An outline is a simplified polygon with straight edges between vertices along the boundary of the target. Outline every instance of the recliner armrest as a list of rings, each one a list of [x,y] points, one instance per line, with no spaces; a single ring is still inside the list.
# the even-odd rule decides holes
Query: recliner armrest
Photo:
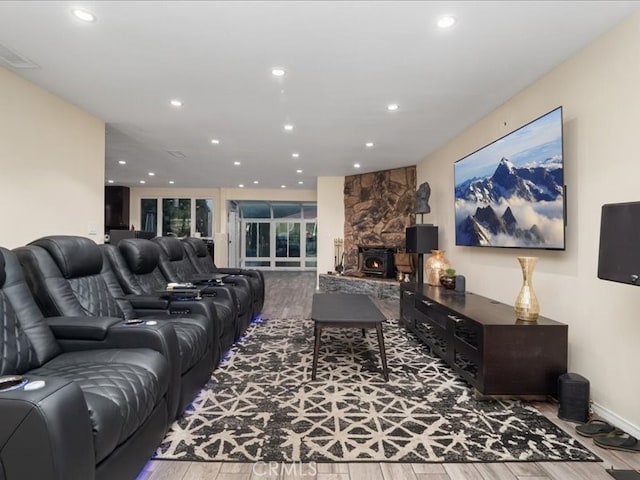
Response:
[[[151,295],[135,295],[131,294],[124,297],[127,301],[129,301],[135,310],[166,310],[169,305],[169,301],[167,298],[163,298],[159,296]]]
[[[201,289],[201,295],[206,298],[207,297],[211,297],[220,299],[224,299],[237,308],[237,298],[235,293],[230,286],[223,284],[214,284],[205,286]]]
[[[74,383],[61,378],[32,376],[27,373],[25,377],[29,379],[31,386],[38,380],[44,381],[45,385],[35,391],[22,388],[0,393],[0,463],[3,469],[2,478],[8,480],[33,479],[51,480],[66,479],[84,479],[91,480],[95,478],[95,456],[93,447],[92,428],[86,403],[80,388]]]
[[[210,321],[212,326],[213,338],[218,339],[222,333],[222,329],[214,303],[205,299],[199,300],[187,300],[171,301],[167,312],[172,316],[181,316],[195,314],[202,315]]]
[[[202,297],[206,299],[210,298],[215,302],[220,302],[232,308],[235,317],[242,309],[239,300],[232,286],[223,284],[221,285],[214,285],[205,287],[201,291]]]
[[[242,273],[242,269],[236,268],[226,267],[222,267],[224,268],[216,268],[216,272],[218,273],[230,275],[241,275]]]
[[[110,328],[118,323],[122,322],[122,319],[114,317],[78,317],[61,316],[57,317],[49,317],[45,319],[53,332],[55,337],[60,340],[104,340]]]
[[[198,273],[200,274],[195,274],[190,278],[190,282],[195,284],[221,283],[229,274],[215,273]]]

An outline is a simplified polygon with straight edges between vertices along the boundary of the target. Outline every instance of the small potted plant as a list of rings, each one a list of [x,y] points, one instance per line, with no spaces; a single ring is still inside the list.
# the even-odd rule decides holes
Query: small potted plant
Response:
[[[443,287],[447,289],[455,289],[456,281],[455,275],[457,270],[448,267],[440,277],[440,282]]]

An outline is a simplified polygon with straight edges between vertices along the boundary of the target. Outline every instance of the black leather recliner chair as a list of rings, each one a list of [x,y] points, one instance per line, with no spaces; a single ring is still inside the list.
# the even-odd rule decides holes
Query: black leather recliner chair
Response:
[[[128,299],[132,301],[135,308],[145,307],[144,303],[148,297],[157,297],[160,292],[166,291],[168,282],[159,269],[160,247],[152,241],[144,239],[122,239],[115,248],[105,249],[105,253],[118,280]],[[215,297],[209,297],[198,300],[184,301],[175,301],[176,306],[181,306],[187,311],[196,311],[205,310],[210,320],[218,325],[220,346],[222,356],[234,344],[237,327],[237,311],[235,294],[224,287],[216,291]],[[141,296],[141,305],[137,304],[134,296]]]
[[[4,333],[0,338],[0,475],[3,480],[53,480],[134,479],[162,440],[169,423],[167,402],[171,384],[171,370],[168,350],[161,353],[150,348],[95,348],[102,346],[117,347],[134,341],[143,347],[144,332],[168,330],[176,337],[170,327],[129,327],[119,319],[54,318],[45,320],[33,299],[16,256],[8,250],[0,248],[0,322]],[[58,338],[74,339],[83,344],[61,343]],[[158,335],[147,335],[150,346]]]
[[[99,246],[88,238],[71,236],[51,236],[41,238],[15,250],[37,302],[45,316],[69,316],[114,317],[131,321],[137,318],[130,304],[125,300],[117,301],[110,291],[104,278],[103,257]],[[152,317],[143,320],[169,323],[175,332],[178,354],[174,367],[178,369],[176,392],[170,402],[170,418],[180,416],[210,377],[218,353],[217,332],[209,320],[202,315],[174,316],[163,314],[165,310]]]
[[[254,305],[252,288],[249,280],[244,276],[224,275],[220,280],[220,284],[211,278],[202,277],[198,278],[198,272],[187,257],[181,241],[174,237],[156,237],[152,241],[160,246],[160,255],[159,266],[163,275],[169,282],[184,283],[194,283],[200,288],[203,296],[216,293],[217,289],[221,287],[228,287],[233,290],[237,298],[238,318],[238,329],[236,333],[236,340],[241,336],[250,324],[253,318],[253,311]]]
[[[202,274],[217,273],[224,273],[232,275],[239,275],[244,276],[251,282],[253,289],[255,306],[254,307],[254,316],[259,314],[262,310],[264,304],[265,294],[265,285],[263,273],[259,270],[232,268],[218,268],[213,261],[204,242],[200,238],[188,237],[182,240],[187,257],[198,272]]]

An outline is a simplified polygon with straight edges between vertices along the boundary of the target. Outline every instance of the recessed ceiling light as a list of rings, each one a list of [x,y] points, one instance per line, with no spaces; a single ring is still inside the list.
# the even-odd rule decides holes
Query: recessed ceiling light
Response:
[[[286,73],[286,71],[282,68],[278,67],[276,67],[271,70],[272,75],[273,75],[277,77],[281,77],[285,75]]]
[[[96,16],[87,10],[77,8],[72,10],[73,15],[80,20],[84,21],[85,22],[91,23],[96,21]]]
[[[238,187],[240,188],[244,188],[244,184],[239,184]]]
[[[302,169],[298,169],[297,168],[296,173],[300,174],[304,172],[303,171]]]
[[[285,124],[284,126],[284,130],[287,131],[292,131],[294,128],[295,127],[291,124]]]
[[[216,144],[216,145],[220,143],[221,142],[217,139],[212,139],[211,142],[212,144]]]
[[[139,182],[140,184],[144,184],[147,182],[144,180],[140,180]]]
[[[148,175],[151,176],[155,176],[155,173],[153,172],[149,172]]]
[[[374,146],[374,143],[372,142],[368,142],[364,145],[367,147],[369,147],[369,148]]]
[[[444,29],[452,27],[456,22],[456,18],[450,15],[442,15],[437,21],[437,26],[440,28]]]
[[[305,183],[302,181],[298,181],[299,186],[300,185],[303,185]]]
[[[235,161],[232,163],[236,166],[240,166],[241,164],[241,162],[239,161]]]
[[[175,184],[175,181],[171,180],[167,183],[171,184]]]
[[[259,184],[259,181],[258,180],[254,180],[253,183],[255,184]]]
[[[121,165],[125,165],[127,162],[124,160],[120,160],[117,162]]]
[[[299,158],[300,154],[298,153],[292,153],[291,157],[292,156],[294,158]]]
[[[286,188],[286,185],[281,185],[281,188]]]
[[[170,102],[171,105],[175,107],[179,107],[183,106],[183,102],[177,99],[172,99]]]
[[[399,106],[398,104],[391,104],[387,105],[387,110],[390,111],[394,111],[398,110]]]
[[[112,184],[114,183],[114,180],[109,179],[108,181],[107,179],[107,183]]]
[[[358,163],[356,163],[352,166],[357,169],[361,167],[362,166]]]

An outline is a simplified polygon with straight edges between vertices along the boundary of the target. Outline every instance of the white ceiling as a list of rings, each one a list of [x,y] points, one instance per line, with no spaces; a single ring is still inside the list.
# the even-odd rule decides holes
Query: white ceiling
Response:
[[[0,1],[0,43],[36,63],[40,68],[14,71],[104,120],[107,125],[106,177],[121,185],[167,186],[172,179],[177,187],[235,187],[241,183],[248,187],[262,187],[315,188],[316,176],[341,175],[413,165],[584,46],[640,8],[640,2],[591,1],[395,2],[374,1],[192,2],[125,1],[42,1]],[[85,25],[70,14],[74,6],[82,6],[97,15],[97,22]],[[459,20],[451,30],[441,31],[434,24],[441,14],[453,14]],[[270,74],[273,66],[285,67],[287,75],[279,80]],[[401,106],[397,112],[388,112],[385,105],[394,102]],[[175,97],[185,104],[178,109],[168,104]],[[294,132],[283,132],[285,122],[295,124]],[[175,158],[166,151],[181,151],[186,158]],[[375,143],[374,149],[363,146],[367,140]],[[221,140],[219,145],[211,145],[212,137]]]

